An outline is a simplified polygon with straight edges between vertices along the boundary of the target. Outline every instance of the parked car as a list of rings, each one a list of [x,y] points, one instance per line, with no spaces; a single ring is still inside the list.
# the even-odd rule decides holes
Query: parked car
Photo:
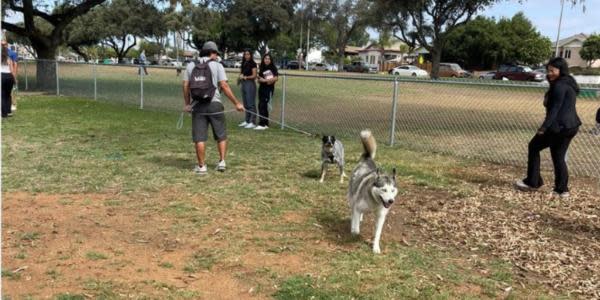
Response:
[[[465,70],[459,65],[455,63],[440,63],[438,76],[441,77],[467,78],[472,76],[473,75],[469,72]]]
[[[479,75],[479,79],[484,79],[489,80],[494,79],[494,77],[496,73],[495,71],[492,71],[488,72],[482,73]]]
[[[224,59],[226,60],[222,60],[221,62],[225,68],[236,68],[236,63],[238,63],[238,61],[231,59]],[[241,67],[241,63],[240,63],[238,67]]]
[[[389,71],[389,73],[393,75],[404,76],[423,77],[427,77],[429,76],[428,72],[417,67],[412,65],[403,65],[394,68]]]
[[[350,72],[354,72],[365,73],[369,72],[371,68],[368,65],[361,61],[355,61],[348,65],[344,65],[344,71]]]
[[[313,64],[309,64],[309,70],[314,71],[327,71],[329,70],[329,66],[327,64],[321,63],[315,63]]]
[[[300,67],[300,65],[298,61],[292,60],[294,61],[289,61],[286,67],[288,69],[299,69]]]
[[[526,66],[514,65],[501,65],[495,75],[493,79],[500,80],[505,78],[509,80],[524,81],[535,81],[539,82],[544,81],[545,77],[543,73],[533,71],[532,69]]]

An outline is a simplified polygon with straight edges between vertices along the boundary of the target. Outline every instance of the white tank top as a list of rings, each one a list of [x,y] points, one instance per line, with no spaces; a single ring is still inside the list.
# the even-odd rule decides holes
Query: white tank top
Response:
[[[8,65],[9,64],[6,64],[2,63],[1,66],[1,73],[11,73],[10,68]]]

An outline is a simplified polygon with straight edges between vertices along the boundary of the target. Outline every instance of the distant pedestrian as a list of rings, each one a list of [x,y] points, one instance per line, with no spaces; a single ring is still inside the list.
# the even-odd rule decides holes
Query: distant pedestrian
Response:
[[[258,106],[259,110],[259,123],[255,130],[263,130],[268,129],[269,123],[269,109],[274,91],[274,86],[278,79],[278,72],[277,68],[273,63],[271,55],[267,53],[262,58],[258,75],[258,80],[260,84],[258,93],[259,97],[259,102]]]
[[[256,121],[256,85],[255,81],[257,77],[257,65],[254,61],[250,49],[243,52],[243,58],[239,77],[241,81],[241,89],[244,106],[246,111],[245,120],[237,126],[249,129],[252,129],[256,127],[255,123]]]
[[[544,105],[546,109],[546,116],[536,135],[532,139],[529,144],[528,155],[527,178],[517,181],[515,185],[519,190],[536,190],[544,184],[540,171],[540,152],[549,146],[554,168],[555,181],[552,195],[567,199],[570,195],[568,185],[568,171],[566,159],[566,154],[570,143],[577,133],[581,123],[576,111],[576,97],[579,92],[579,87],[574,78],[570,75],[567,62],[562,58],[558,57],[551,60],[547,65],[547,78],[550,86],[545,95]]]
[[[6,46],[8,56],[10,59],[11,69],[13,74],[14,80],[14,87],[17,87],[18,81],[18,54],[9,47],[8,44],[7,40],[2,40],[2,46]],[[16,97],[14,96],[12,90],[11,93],[11,115],[17,109],[16,104]]]
[[[143,69],[144,74],[147,75],[148,75],[148,73],[146,67],[146,59],[145,50],[142,50],[142,51],[139,56],[139,60],[140,68],[139,73],[140,75]]]
[[[596,113],[596,128],[595,135],[600,135],[600,109],[599,107]]]

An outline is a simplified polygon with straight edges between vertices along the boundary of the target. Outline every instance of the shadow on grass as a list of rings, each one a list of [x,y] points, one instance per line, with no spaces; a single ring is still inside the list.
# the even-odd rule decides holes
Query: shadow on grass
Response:
[[[184,158],[169,156],[156,156],[156,155],[147,159],[147,160],[160,166],[165,167],[178,169],[185,170],[190,169],[194,166],[194,161],[193,157],[191,158]]]
[[[314,179],[320,179],[320,168],[319,170],[315,169],[311,169],[313,170],[309,170],[303,173],[301,173],[301,176],[305,178]]]
[[[355,236],[350,233],[350,220],[347,215],[342,214],[338,211],[328,210],[320,210],[315,216],[317,220],[323,227],[324,233],[329,240],[339,245],[353,244],[361,241],[360,236]]]

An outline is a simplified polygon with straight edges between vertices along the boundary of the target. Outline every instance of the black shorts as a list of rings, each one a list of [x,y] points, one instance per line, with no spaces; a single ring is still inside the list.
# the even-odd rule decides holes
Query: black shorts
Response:
[[[224,107],[222,103],[214,101],[207,104],[196,104],[193,109],[192,116],[192,134],[193,142],[206,142],[208,138],[208,125],[210,124],[212,128],[214,139],[219,142],[227,139],[225,122]]]

